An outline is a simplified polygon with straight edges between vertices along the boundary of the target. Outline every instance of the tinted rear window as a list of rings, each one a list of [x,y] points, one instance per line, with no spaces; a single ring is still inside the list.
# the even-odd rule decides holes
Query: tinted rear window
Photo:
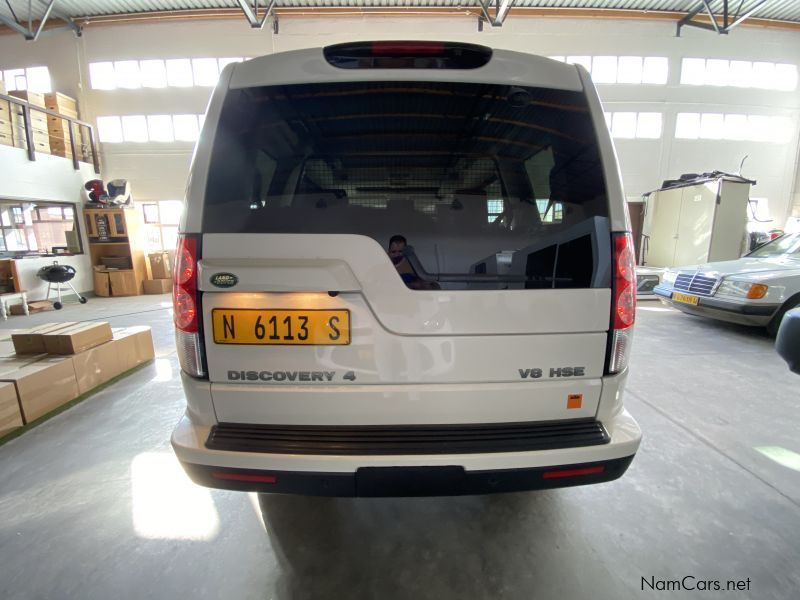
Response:
[[[460,83],[401,82],[344,82],[230,90],[225,100],[213,150],[202,226],[206,233],[346,233],[370,236],[387,249],[392,235],[403,235],[414,251],[405,251],[414,270],[433,287],[459,289],[577,287],[607,286],[606,270],[598,267],[597,245],[608,242],[608,203],[599,150],[586,99],[582,93],[538,88]]]

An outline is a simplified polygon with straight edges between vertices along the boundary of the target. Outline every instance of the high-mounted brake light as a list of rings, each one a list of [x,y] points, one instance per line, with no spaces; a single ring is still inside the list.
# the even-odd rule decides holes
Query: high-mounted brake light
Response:
[[[328,63],[335,67],[345,69],[474,69],[487,65],[493,53],[490,48],[474,44],[418,41],[382,41],[380,42],[362,42],[339,44],[323,48],[324,56]]]
[[[173,278],[173,317],[176,329],[176,343],[181,367],[187,373],[195,377],[203,377],[205,373],[203,367],[203,344],[200,332],[199,298],[197,280],[198,276],[197,269],[199,257],[199,248],[198,237],[190,235],[179,235],[176,253],[176,261]]]
[[[612,237],[614,248],[611,329],[611,341],[607,369],[609,373],[619,373],[627,367],[629,360],[636,306],[636,279],[633,241],[630,232],[614,233]]]
[[[373,42],[371,45],[371,54],[378,56],[441,55],[443,54],[445,47],[444,43],[440,42]]]

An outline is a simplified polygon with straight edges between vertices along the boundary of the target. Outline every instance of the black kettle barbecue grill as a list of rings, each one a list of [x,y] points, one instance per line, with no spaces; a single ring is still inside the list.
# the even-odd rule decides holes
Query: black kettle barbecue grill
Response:
[[[79,294],[70,282],[76,274],[76,269],[69,265],[61,265],[56,261],[51,265],[45,266],[39,269],[37,273],[37,277],[44,281],[48,282],[48,288],[46,300],[49,300],[51,289],[54,285],[58,300],[53,303],[53,306],[57,311],[63,307],[62,298],[62,284],[66,284],[78,298],[79,302],[84,305],[87,301],[87,298]]]

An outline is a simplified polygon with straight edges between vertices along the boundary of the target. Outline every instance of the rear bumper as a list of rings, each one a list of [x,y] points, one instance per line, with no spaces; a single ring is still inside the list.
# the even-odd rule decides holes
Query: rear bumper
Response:
[[[509,469],[478,471],[467,471],[461,466],[413,467],[361,467],[354,473],[330,473],[238,470],[183,463],[183,467],[195,483],[208,487],[241,491],[343,497],[396,497],[470,495],[534,490],[609,482],[618,478],[625,472],[633,459],[633,455],[623,458],[577,465],[564,465],[524,469]]]
[[[639,446],[642,430],[625,410],[603,424],[610,438],[607,444],[520,452],[497,452],[474,454],[336,455],[282,454],[208,449],[206,444],[211,428],[193,425],[185,416],[172,435],[172,445],[185,470],[195,482],[208,487],[244,491],[336,496],[396,496],[453,495],[530,490],[605,482],[618,478],[625,472]],[[568,471],[562,474],[544,474],[559,469]]]

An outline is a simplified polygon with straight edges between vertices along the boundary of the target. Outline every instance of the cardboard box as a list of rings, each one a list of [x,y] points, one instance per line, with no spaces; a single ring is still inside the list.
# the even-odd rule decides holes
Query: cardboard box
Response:
[[[94,269],[94,291],[97,296],[108,297],[111,295],[109,273],[105,271]]]
[[[26,354],[41,354],[45,352],[44,338],[44,334],[67,328],[78,324],[74,322],[65,322],[63,323],[49,323],[18,333],[12,334],[11,339],[16,353],[21,355]]]
[[[44,94],[44,100],[46,108],[77,119],[77,111],[78,109],[77,102],[74,98],[58,92]]]
[[[50,301],[36,301],[28,303],[28,313],[33,314],[46,311],[53,310],[53,303]],[[25,315],[25,306],[21,301],[19,303],[8,305],[8,313],[15,316]]]
[[[46,116],[47,114],[32,110],[30,112],[30,124],[32,129],[39,134],[43,134],[48,133],[48,124]],[[20,112],[12,112],[9,120],[12,126],[22,129],[25,128],[26,121],[20,107],[17,107]]]
[[[172,275],[172,271],[168,252],[160,252],[158,253],[150,253],[148,256],[149,262],[151,267],[152,279],[171,279]]]
[[[11,370],[0,371],[0,381],[12,382],[15,386],[23,421],[27,424],[78,397],[78,389],[72,357],[44,357],[37,361]]]
[[[46,311],[54,310],[53,306],[53,302],[48,300],[43,300],[39,301],[28,302],[29,313],[33,314]]]
[[[72,356],[79,394],[83,394],[111,380],[122,372],[119,349],[116,341],[110,341]]]
[[[70,327],[53,332],[45,333],[43,337],[45,350],[48,354],[69,355],[76,354],[112,340],[113,334],[109,322],[87,322],[77,324]]]
[[[118,270],[116,271],[109,271],[109,278],[111,295],[116,296],[127,296],[138,295],[140,291],[137,282],[135,274],[133,270]]]
[[[25,90],[10,91],[8,95],[27,101],[30,104],[44,108],[46,108],[44,94]]]
[[[16,391],[14,384],[10,382],[2,382],[0,385],[0,436],[3,436],[22,426],[23,422]]]
[[[146,280],[143,282],[145,294],[162,294],[171,292],[172,288],[172,279],[154,279],[152,280]]]
[[[143,363],[153,360],[155,356],[151,330],[150,326],[136,326],[126,328],[114,329],[114,338],[117,350],[121,372],[125,372]]]

